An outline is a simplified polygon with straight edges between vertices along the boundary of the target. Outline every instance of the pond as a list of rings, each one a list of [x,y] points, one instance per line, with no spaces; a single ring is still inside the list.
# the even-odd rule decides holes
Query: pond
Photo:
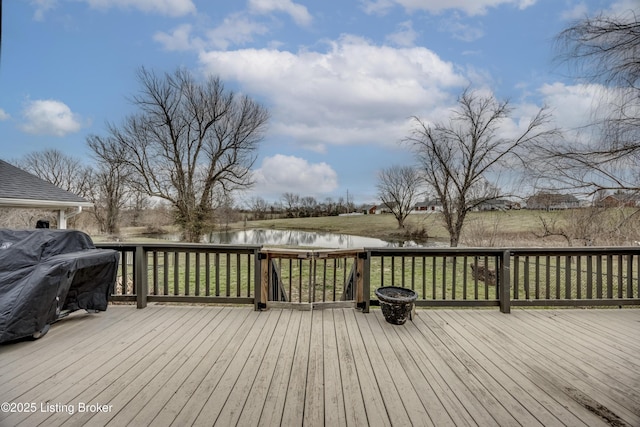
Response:
[[[398,241],[394,242],[373,238],[333,233],[287,230],[261,229],[248,229],[244,230],[223,231],[211,233],[204,236],[203,242],[215,244],[242,244],[272,246],[295,246],[339,249],[369,247],[424,247],[443,246],[442,242],[432,241],[425,242],[407,241]],[[180,234],[165,234],[156,237],[174,241],[180,241]]]

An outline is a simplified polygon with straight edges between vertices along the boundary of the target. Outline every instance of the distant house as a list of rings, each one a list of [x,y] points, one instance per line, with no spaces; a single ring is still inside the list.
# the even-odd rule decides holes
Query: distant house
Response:
[[[495,199],[491,200],[486,200],[477,205],[477,210],[482,211],[492,211],[501,210],[499,211],[507,210],[507,207],[510,202],[504,199]]]
[[[4,161],[0,160],[0,208],[44,209],[58,211],[58,228],[62,229],[66,228],[67,219],[80,213],[83,207],[90,207],[94,205],[81,197],[60,188]],[[75,209],[71,212],[67,212],[68,209]]]
[[[388,213],[392,213],[392,208],[396,206],[398,204],[394,202],[384,203],[386,202],[384,202],[377,206],[377,207],[375,211],[376,214]]]
[[[375,214],[377,210],[378,206],[376,205],[366,205],[363,210],[364,212],[362,213],[367,214]]]
[[[520,203],[505,199],[495,199],[491,200],[487,200],[482,202],[477,206],[477,210],[482,211],[493,211],[498,210],[502,211],[507,210],[515,210],[520,209]]]
[[[441,212],[443,209],[442,204],[439,200],[433,199],[435,200],[427,200],[423,202],[419,202],[414,205],[414,210],[418,212]]]
[[[580,202],[575,196],[566,194],[543,192],[539,192],[527,199],[526,204],[526,209],[539,210],[560,210],[576,208],[580,207]]]
[[[640,195],[633,193],[618,193],[609,195],[598,201],[594,204],[598,207],[640,207]]]

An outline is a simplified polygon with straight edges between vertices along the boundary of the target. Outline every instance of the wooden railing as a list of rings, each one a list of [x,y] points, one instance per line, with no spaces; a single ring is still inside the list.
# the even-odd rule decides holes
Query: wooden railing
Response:
[[[415,305],[462,307],[495,306],[507,314],[513,306],[603,306],[640,305],[638,286],[640,274],[640,248],[556,248],[550,249],[510,248],[377,248],[338,250],[315,250],[264,249],[259,246],[173,244],[98,244],[102,248],[114,249],[122,253],[113,301],[135,301],[140,309],[150,302],[176,302],[253,304],[256,309],[281,306],[316,307],[356,306],[365,312],[378,303],[374,291],[380,286],[398,286],[412,289],[419,295]]]
[[[98,247],[117,250],[121,253],[120,266],[113,297],[113,301],[136,301],[140,308],[146,307],[147,302],[231,303],[242,304],[254,304],[257,310],[260,297],[260,246],[203,245],[197,244],[99,244]]]

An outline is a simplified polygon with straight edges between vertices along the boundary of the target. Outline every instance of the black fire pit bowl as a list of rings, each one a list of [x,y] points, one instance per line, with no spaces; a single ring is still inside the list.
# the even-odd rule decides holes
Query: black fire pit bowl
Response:
[[[404,324],[409,316],[413,308],[414,302],[417,298],[417,294],[414,290],[399,287],[390,286],[386,287],[382,287],[375,290],[375,293],[379,300],[383,315],[388,323],[399,325]]]

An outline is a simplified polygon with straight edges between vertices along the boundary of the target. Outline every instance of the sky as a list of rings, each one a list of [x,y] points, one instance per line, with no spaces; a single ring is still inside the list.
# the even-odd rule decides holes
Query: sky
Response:
[[[403,139],[412,132],[414,116],[431,123],[446,120],[460,93],[467,87],[489,91],[501,100],[508,99],[514,110],[507,127],[519,128],[542,106],[549,106],[559,128],[578,129],[589,116],[599,87],[574,79],[555,58],[553,37],[576,20],[601,12],[640,11],[640,0],[308,0],[3,0],[0,57],[0,159],[15,161],[32,152],[53,148],[92,164],[86,141],[88,135],[106,135],[107,123],[117,124],[136,110],[129,99],[140,89],[135,72],[142,66],[162,75],[184,66],[200,79],[212,74],[220,77],[228,89],[250,96],[270,109],[271,119],[254,166],[255,187],[236,202],[240,203],[258,195],[269,201],[277,201],[285,191],[322,200],[344,198],[359,203],[375,203],[378,172],[391,166],[413,164],[415,158]]]

